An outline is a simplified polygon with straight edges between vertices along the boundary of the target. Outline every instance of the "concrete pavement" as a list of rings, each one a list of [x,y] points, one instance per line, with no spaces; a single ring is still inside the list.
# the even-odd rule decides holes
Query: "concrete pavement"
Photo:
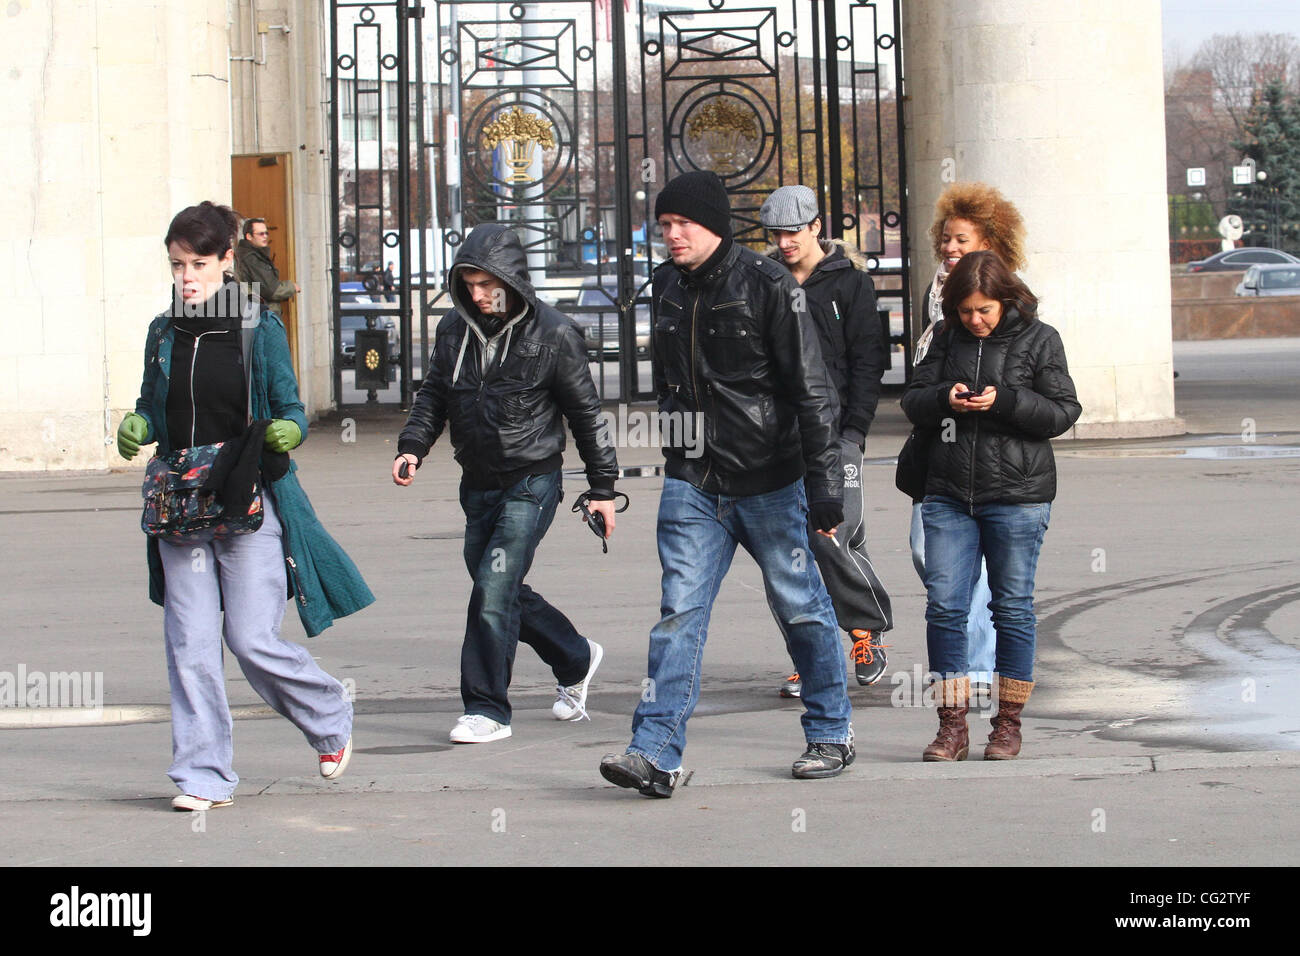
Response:
[[[522,647],[513,680],[514,737],[496,744],[454,748],[445,737],[460,710],[457,663],[469,582],[460,560],[456,468],[442,443],[409,490],[386,478],[402,416],[393,410],[355,411],[317,423],[296,458],[317,512],[365,573],[379,601],[308,644],[328,671],[356,688],[356,754],[344,779],[329,785],[315,775],[313,755],[294,727],[266,710],[232,662],[227,669],[241,782],[235,804],[197,821],[169,810],[169,732],[160,609],[147,603],[137,472],[0,479],[0,545],[7,557],[0,607],[0,682],[5,674],[102,673],[102,722],[75,727],[69,708],[0,706],[0,862],[12,865],[268,863],[783,863],[800,854],[824,864],[1295,864],[1300,757],[1300,593],[1295,536],[1300,497],[1300,339],[1258,343],[1176,343],[1179,409],[1191,433],[1180,440],[1058,443],[1060,489],[1040,562],[1038,686],[1026,712],[1022,759],[937,765],[918,760],[937,723],[918,695],[924,660],[924,593],[907,550],[908,502],[893,487],[892,458],[907,431],[894,395],[886,396],[867,448],[868,541],[897,611],[887,678],[873,688],[851,687],[859,761],[834,781],[792,781],[788,766],[802,748],[797,702],[779,700],[775,689],[789,668],[752,561],[739,554],[714,608],[700,706],[690,724],[686,764],[695,774],[671,801],[652,801],[605,784],[596,771],[600,755],[625,746],[659,599],[653,524],[660,478],[626,479],[632,502],[607,555],[563,504],[529,581],[607,649],[584,722],[554,722],[549,672]],[[658,464],[657,448],[619,449],[623,466]],[[956,828],[963,836],[955,847],[933,837]],[[285,634],[305,641],[290,609]]]

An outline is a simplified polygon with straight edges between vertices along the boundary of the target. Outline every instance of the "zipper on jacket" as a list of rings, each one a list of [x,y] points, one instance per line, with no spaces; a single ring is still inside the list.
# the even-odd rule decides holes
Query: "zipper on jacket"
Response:
[[[979,419],[977,414],[975,418],[969,473],[968,499],[970,514],[974,516],[975,465],[979,436]],[[978,386],[982,361],[982,347],[983,339],[978,339],[977,344],[977,357],[975,381],[968,387],[973,389]]]
[[[196,434],[196,421],[197,415],[196,400],[194,392],[194,373],[198,358],[199,348],[202,336],[219,330],[211,330],[207,332],[194,334],[194,346],[192,356],[190,372],[190,386],[192,411],[191,426],[191,438],[190,447],[194,447]]]
[[[304,606],[308,603],[298,575],[296,564],[292,556],[286,555],[285,560],[294,583],[296,597],[300,605]]]
[[[702,410],[703,402],[696,378],[696,346],[698,307],[701,293],[697,289],[692,311],[690,360],[692,384],[695,400]],[[701,480],[700,488],[704,488],[711,469],[711,460],[706,456],[706,470]]]

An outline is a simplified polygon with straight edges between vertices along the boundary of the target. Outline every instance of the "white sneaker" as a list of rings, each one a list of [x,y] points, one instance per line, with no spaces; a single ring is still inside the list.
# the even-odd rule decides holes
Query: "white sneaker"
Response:
[[[225,800],[211,800],[188,794],[182,794],[173,798],[171,802],[173,809],[180,811],[203,811],[233,805],[233,797]]]
[[[590,664],[588,672],[581,683],[568,686],[557,686],[557,699],[552,706],[552,713],[555,719],[564,721],[589,718],[585,706],[589,684],[603,657],[603,648],[598,644],[588,639],[590,650]]]
[[[494,741],[510,737],[512,732],[509,724],[502,724],[483,715],[469,714],[460,717],[448,736],[452,743],[481,743]]]

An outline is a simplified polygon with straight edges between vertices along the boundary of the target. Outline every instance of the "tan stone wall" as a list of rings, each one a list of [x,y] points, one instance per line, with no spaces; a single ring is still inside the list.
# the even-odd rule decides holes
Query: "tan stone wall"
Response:
[[[1172,295],[1172,336],[1175,341],[1216,339],[1300,336],[1300,296],[1237,296],[1234,291],[1244,275],[1244,271],[1174,274],[1171,279]]]
[[[169,301],[170,280],[161,241],[173,213],[200,199],[228,200],[230,177],[225,0],[192,0],[184,4],[138,0],[13,0],[0,13],[1,136],[6,144],[6,187],[0,191],[0,282],[8,295],[3,320],[6,347],[0,363],[0,470],[90,470],[122,465],[111,442],[123,415],[134,406],[140,386],[144,337],[149,320]]]
[[[1239,271],[1210,272],[1187,274],[1175,274],[1171,276],[1171,294],[1175,304],[1180,300],[1199,299],[1232,296],[1237,285],[1242,281],[1244,270]]]
[[[1178,300],[1173,303],[1173,340],[1195,340],[1300,336],[1300,296],[1243,297],[1233,296]]]
[[[1018,207],[1027,221],[1029,262],[1023,276],[1042,301],[1041,316],[1061,331],[1084,411],[1076,434],[1108,434],[1120,423],[1125,433],[1174,431],[1169,272],[1166,215],[1159,0],[1098,0],[1088,3],[1049,4],[1024,0],[909,0],[904,6],[907,102],[906,117],[915,291],[919,296],[935,267],[927,236],[935,199],[949,180],[980,180],[999,187]]]

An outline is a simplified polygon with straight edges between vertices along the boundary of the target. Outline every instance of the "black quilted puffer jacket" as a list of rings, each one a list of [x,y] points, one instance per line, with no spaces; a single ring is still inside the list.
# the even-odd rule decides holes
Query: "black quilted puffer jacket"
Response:
[[[1056,493],[1056,469],[1050,439],[1066,432],[1082,413],[1068,369],[1062,341],[1054,328],[1010,307],[989,337],[976,338],[959,322],[937,335],[902,399],[902,408],[912,424],[935,429],[930,441],[926,494],[948,497],[969,504],[1015,504],[1053,501]],[[948,402],[949,392],[958,381],[974,388],[996,386],[998,396],[989,411],[956,413]]]

